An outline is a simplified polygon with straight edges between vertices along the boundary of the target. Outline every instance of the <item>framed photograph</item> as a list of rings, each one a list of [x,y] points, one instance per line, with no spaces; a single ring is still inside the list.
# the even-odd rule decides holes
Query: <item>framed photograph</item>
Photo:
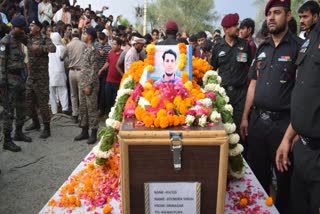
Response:
[[[181,81],[182,73],[185,73],[190,81],[192,81],[192,47],[189,45],[186,46],[186,57],[182,58],[179,49],[179,45],[156,45],[155,58],[154,72],[148,74],[147,79],[152,78],[155,82],[169,82],[176,83],[177,81]],[[181,60],[183,60],[183,69],[179,70],[179,63],[181,64]]]

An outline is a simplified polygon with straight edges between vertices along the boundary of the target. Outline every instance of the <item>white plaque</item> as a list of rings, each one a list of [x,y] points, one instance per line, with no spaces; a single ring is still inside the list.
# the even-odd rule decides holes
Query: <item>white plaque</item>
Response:
[[[200,204],[201,184],[197,182],[174,182],[158,183],[145,183],[145,214],[187,214],[191,213],[196,214],[200,214]]]

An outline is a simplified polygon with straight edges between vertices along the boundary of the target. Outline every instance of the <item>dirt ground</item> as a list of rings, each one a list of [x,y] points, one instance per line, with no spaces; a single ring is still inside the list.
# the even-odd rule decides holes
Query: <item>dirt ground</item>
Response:
[[[2,149],[3,142],[1,137],[0,156],[0,168],[2,172],[0,175],[0,214],[34,214],[39,212],[46,203],[64,182],[67,178],[80,162],[91,150],[94,145],[89,145],[84,141],[76,142],[72,140],[81,130],[76,123],[75,125],[69,116],[61,114],[57,114],[52,118],[51,127],[51,137],[45,140],[39,138],[40,133],[39,130],[25,133],[33,139],[33,143],[17,142],[18,145],[22,147],[22,151],[17,153],[10,152]],[[32,121],[27,121],[26,126]]]

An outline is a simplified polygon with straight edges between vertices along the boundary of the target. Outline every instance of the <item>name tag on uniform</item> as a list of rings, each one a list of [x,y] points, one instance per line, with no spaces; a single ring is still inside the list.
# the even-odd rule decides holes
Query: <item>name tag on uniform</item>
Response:
[[[226,55],[226,52],[222,51],[220,53],[219,51],[218,57],[222,57]]]
[[[237,61],[240,62],[247,62],[248,61],[248,57],[247,53],[242,52],[238,52],[237,55]]]
[[[290,56],[280,56],[282,57],[278,58],[278,61],[281,62],[291,62],[292,60]]]

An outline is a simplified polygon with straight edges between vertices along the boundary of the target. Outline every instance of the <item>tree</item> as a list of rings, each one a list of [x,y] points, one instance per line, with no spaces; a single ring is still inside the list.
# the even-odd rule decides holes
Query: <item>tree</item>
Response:
[[[266,4],[267,4],[268,0],[255,0],[253,4],[255,5],[258,11],[256,21],[256,26],[262,27],[261,26],[262,23],[265,19],[264,12]],[[292,15],[299,24],[298,10],[300,6],[304,3],[304,0],[291,0],[291,9]],[[263,14],[263,16],[260,15]]]
[[[213,30],[213,22],[218,19],[217,13],[214,10],[214,0],[200,0],[196,1],[192,0],[174,0],[176,1],[168,0],[159,0],[149,4],[147,12],[148,21],[152,28],[163,28],[168,20],[175,20],[181,30],[185,30],[190,33],[195,33],[201,30]]]

